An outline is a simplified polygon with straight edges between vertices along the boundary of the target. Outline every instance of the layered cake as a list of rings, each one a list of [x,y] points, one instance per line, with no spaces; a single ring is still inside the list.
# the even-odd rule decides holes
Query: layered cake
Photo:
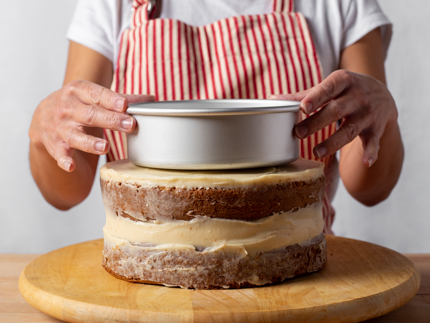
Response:
[[[326,262],[326,244],[323,232],[322,204],[324,189],[323,163],[301,160],[283,166],[253,169],[224,171],[175,171],[138,167],[126,160],[108,163],[101,168],[101,185],[106,214],[106,223],[104,230],[103,266],[111,274],[118,278],[129,281],[200,289],[235,288],[265,285],[321,269]]]

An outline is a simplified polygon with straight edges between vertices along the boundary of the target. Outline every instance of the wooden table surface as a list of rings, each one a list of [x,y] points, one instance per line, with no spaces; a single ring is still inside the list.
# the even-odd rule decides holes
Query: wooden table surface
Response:
[[[20,273],[29,262],[39,256],[38,254],[0,254],[0,322],[4,322],[13,323],[18,322],[22,323],[29,322],[35,323],[40,322],[62,322],[58,320],[50,317],[32,307],[24,300],[19,291],[18,286],[18,281]],[[392,312],[378,318],[367,321],[372,323],[383,322],[391,322],[389,323],[404,322],[412,323],[417,322],[430,322],[430,254],[417,254],[415,255],[406,255],[415,265],[418,269],[421,275],[421,285],[417,294],[412,300],[402,307]]]

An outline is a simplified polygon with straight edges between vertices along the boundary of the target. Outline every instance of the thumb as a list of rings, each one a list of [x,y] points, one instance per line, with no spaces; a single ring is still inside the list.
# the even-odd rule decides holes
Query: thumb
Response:
[[[309,93],[309,89],[304,91],[295,93],[287,94],[270,95],[269,94],[268,99],[275,100],[285,100],[300,101]]]
[[[126,94],[122,94],[122,96],[126,98],[128,103],[132,103],[147,102],[151,102],[155,101],[155,97],[152,95],[138,95]]]

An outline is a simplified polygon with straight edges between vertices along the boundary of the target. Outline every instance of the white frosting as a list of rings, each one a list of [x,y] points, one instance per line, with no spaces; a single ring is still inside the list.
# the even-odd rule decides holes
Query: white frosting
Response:
[[[190,221],[174,220],[165,223],[143,222],[138,222],[116,215],[109,207],[105,207],[106,211],[106,224],[104,228],[105,240],[109,239],[115,245],[113,239],[117,239],[117,243],[127,241],[133,244],[142,244],[145,248],[156,249],[176,249],[201,247],[205,248],[204,252],[221,249],[239,253],[244,255],[267,251],[295,244],[305,244],[323,231],[324,222],[322,216],[322,208],[321,203],[316,203],[307,207],[294,212],[290,211],[276,214],[256,221],[246,221],[201,217],[197,217]]]
[[[323,176],[324,163],[300,159],[292,163],[283,166],[250,169],[236,170],[208,171],[186,171],[166,170],[138,167],[126,160],[117,161],[108,163],[100,169],[100,175],[102,180],[141,185],[144,187],[154,187],[159,186],[174,187],[199,188],[203,187],[210,188],[218,187],[223,188],[249,187],[255,185],[284,183],[290,181],[309,181]]]

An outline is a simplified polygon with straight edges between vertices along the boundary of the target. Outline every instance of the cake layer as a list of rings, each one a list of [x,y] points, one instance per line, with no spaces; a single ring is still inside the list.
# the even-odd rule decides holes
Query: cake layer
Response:
[[[191,221],[173,220],[163,223],[135,221],[116,215],[109,207],[105,207],[106,213],[106,224],[104,228],[105,241],[111,241],[110,245],[119,245],[126,241],[143,244],[156,245],[158,249],[174,249],[181,248],[194,249],[195,247],[202,248],[207,251],[219,249],[224,251],[231,250],[239,254],[254,254],[267,251],[294,244],[305,244],[323,231],[324,222],[322,216],[322,208],[321,203],[316,203],[297,211],[282,212],[254,221],[247,221],[202,217],[195,218]]]
[[[307,245],[301,245],[297,244],[245,257],[239,254],[221,250],[217,250],[209,252],[201,252],[190,249],[177,249],[169,250],[157,249],[153,250],[127,243],[120,245],[111,245],[109,240],[105,240],[105,247],[103,253],[103,266],[110,273],[118,278],[133,282],[151,283],[169,286],[179,286],[185,288],[207,289],[222,288],[234,288],[260,286],[281,281],[299,275],[319,270],[324,267],[326,260],[326,244],[324,235],[320,234]]]
[[[126,161],[109,163],[101,168],[101,186],[104,204],[114,210],[119,215],[145,221],[152,220],[164,222],[170,219],[181,220],[190,220],[196,217],[204,216],[214,218],[221,218],[245,220],[257,220],[276,213],[299,209],[323,200],[324,188],[323,163],[299,160],[291,164],[278,167],[248,170],[197,172],[159,170],[137,167]]]

